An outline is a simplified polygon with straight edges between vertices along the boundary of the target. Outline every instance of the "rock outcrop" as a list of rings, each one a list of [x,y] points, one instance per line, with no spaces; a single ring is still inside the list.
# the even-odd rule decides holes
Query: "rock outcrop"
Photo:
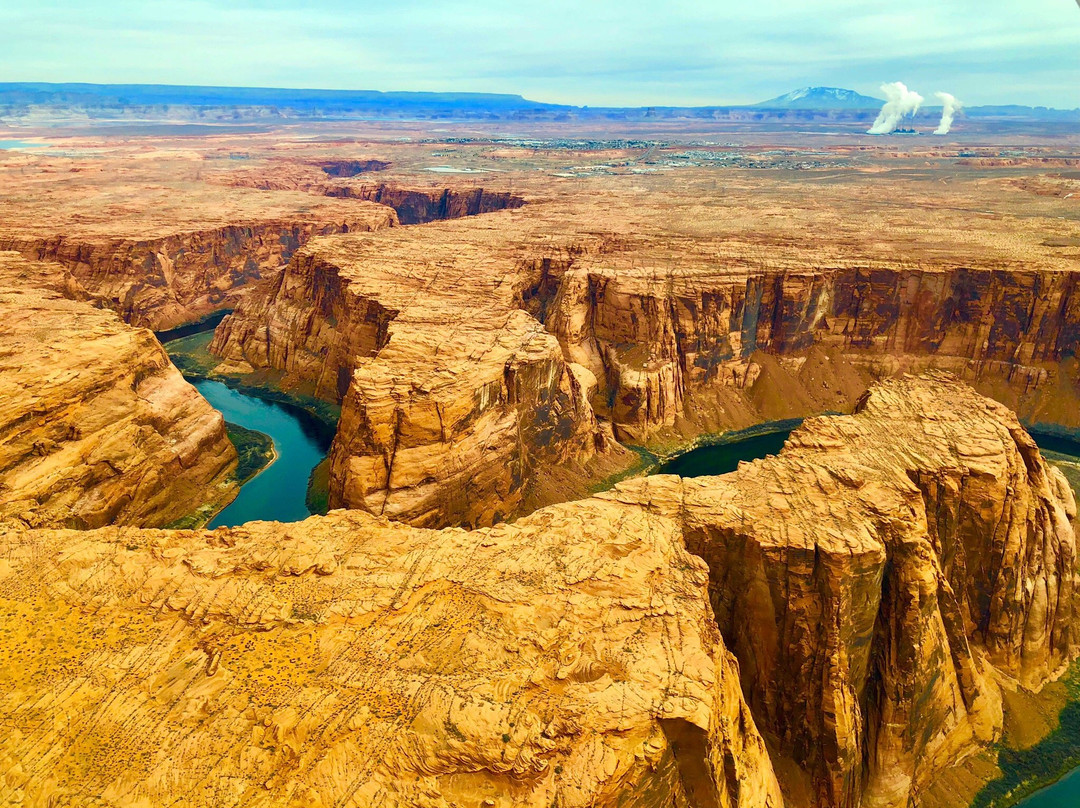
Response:
[[[329,160],[318,164],[285,160],[276,161],[269,166],[245,171],[230,172],[218,180],[232,187],[255,188],[262,190],[296,190],[333,198],[369,201],[393,208],[401,224],[406,225],[453,219],[521,207],[526,203],[525,198],[510,191],[480,186],[435,187],[419,183],[413,178],[405,182],[383,182],[374,184],[355,179],[368,172],[388,170],[390,163],[374,159],[362,160]]]
[[[566,361],[558,341],[518,304],[522,268],[515,259],[492,256],[478,245],[458,242],[452,226],[433,224],[377,234],[319,240],[317,249],[302,249],[280,278],[257,289],[218,328],[211,348],[231,369],[272,368],[286,372],[282,384],[342,402],[342,415],[331,453],[330,507],[358,508],[421,526],[490,524],[517,514],[532,482],[548,467],[579,466],[613,447],[610,434],[599,427],[590,402],[597,382],[587,369]],[[568,262],[570,248],[546,240],[547,253]],[[506,221],[496,214],[476,225],[497,234]]]
[[[1077,516],[1072,491],[1058,470],[1047,465],[1013,413],[948,376],[897,379],[877,386],[862,398],[853,417],[813,418],[792,434],[780,456],[744,465],[726,477],[689,480],[661,476],[621,484],[609,499],[644,505],[652,512],[681,519],[688,548],[709,563],[712,604],[725,641],[739,660],[744,693],[776,761],[793,761],[801,773],[785,786],[812,806],[914,806],[935,773],[1002,735],[1001,683],[1015,681],[1035,690],[1075,657],[1079,648],[1076,539],[1070,520]]]
[[[247,159],[244,153],[218,148],[214,140],[183,139],[173,144],[141,138],[106,138],[87,149],[71,141],[72,150],[46,150],[19,160],[0,154],[0,204],[5,214],[0,226],[0,250],[15,250],[30,259],[63,264],[95,299],[116,310],[127,322],[161,332],[235,305],[245,286],[280,269],[297,248],[316,235],[377,229],[398,223],[392,208],[355,199],[332,199],[298,191],[273,192],[221,184],[213,179]],[[316,164],[308,169],[327,178]]]
[[[763,269],[707,231],[677,245],[651,213],[615,205],[602,230],[544,203],[476,218],[318,241],[301,252],[282,276],[257,288],[220,327],[212,347],[233,370],[270,369],[284,372],[284,384],[346,405],[334,452],[333,502],[435,526],[512,515],[516,508],[504,470],[533,472],[498,452],[489,453],[495,470],[473,449],[449,457],[441,450],[391,483],[394,446],[415,449],[435,443],[408,430],[443,435],[436,412],[423,427],[405,424],[405,443],[395,436],[397,414],[379,415],[381,426],[368,421],[368,413],[406,412],[375,400],[402,402],[428,396],[428,367],[440,373],[438,411],[468,413],[455,429],[476,446],[492,441],[471,402],[505,362],[481,346],[511,342],[526,333],[524,311],[554,337],[569,375],[555,370],[547,391],[558,389],[564,412],[574,400],[574,421],[586,427],[597,421],[620,441],[672,447],[700,435],[823,412],[849,411],[863,390],[876,379],[932,368],[949,370],[1019,411],[1024,419],[1080,428],[1080,365],[1074,357],[1080,338],[1080,299],[1074,270],[880,266],[872,269],[849,258],[807,269],[797,254]],[[468,490],[469,499],[494,498],[468,514],[450,504],[465,494],[455,479],[467,456],[479,479],[502,475],[503,483]],[[544,422],[551,393],[517,398],[508,389],[495,397],[515,400],[516,419]],[[458,385],[477,356],[493,364],[467,385]],[[525,444],[522,451],[542,455],[546,445]],[[387,511],[395,489],[409,489]],[[560,455],[588,457],[575,447]],[[542,335],[528,338],[535,347],[546,341]]]
[[[346,222],[270,221],[226,226],[198,232],[182,232],[152,239],[56,237],[42,238],[0,235],[0,250],[16,251],[29,258],[62,264],[94,298],[116,310],[128,323],[163,331],[213,312],[235,306],[243,288],[286,263],[294,251],[313,236],[386,227],[396,223],[395,214],[388,207],[374,207],[365,215]]]
[[[385,184],[371,185],[359,184],[328,187],[324,191],[325,195],[333,197],[359,199],[389,206],[395,210],[402,224],[416,224],[458,218],[520,207],[525,204],[525,199],[506,191],[496,191],[479,187],[462,189],[450,188],[433,189],[429,188],[412,188]]]
[[[1039,688],[1078,653],[1074,495],[1009,411],[947,375],[884,382],[864,396],[855,415],[812,419],[792,435],[782,453],[717,478],[639,478],[591,499],[550,506],[510,524],[472,531],[419,529],[351,510],[288,525],[261,523],[207,532],[107,528],[86,532],[0,528],[0,791],[0,799],[26,806],[65,804],[160,805],[183,793],[191,805],[573,806],[910,808],[939,768],[953,765],[1002,736],[1002,686]]]
[[[1074,355],[1080,342],[1080,299],[1076,273],[1032,270],[850,268],[759,271],[693,265],[663,269],[617,255],[584,257],[563,279],[548,323],[574,360],[593,369],[611,403],[610,416],[620,437],[641,442],[665,431],[684,434],[831,409],[846,409],[867,381],[903,371],[936,367],[951,370],[1016,408],[1029,420],[1068,421],[1067,410],[1080,402],[1061,363]]]
[[[513,524],[474,532],[420,530],[355,512],[337,512],[288,526],[262,523],[207,533],[124,530],[0,532],[0,778],[0,801],[33,808],[62,804],[167,805],[179,797],[189,806],[449,806],[607,808],[630,805],[660,808],[781,808],[781,798],[764,745],[740,693],[737,666],[724,647],[707,602],[705,566],[684,550],[676,521],[630,506],[596,500],[553,507]]]
[[[178,373],[151,332],[126,325],[112,312],[83,301],[91,296],[59,265],[27,260],[15,253],[0,253],[0,305],[5,313],[0,323],[0,520],[17,520],[30,525],[92,528],[107,525],[162,526],[208,503],[224,501],[237,490],[231,476],[237,455],[226,434],[223,419]]]

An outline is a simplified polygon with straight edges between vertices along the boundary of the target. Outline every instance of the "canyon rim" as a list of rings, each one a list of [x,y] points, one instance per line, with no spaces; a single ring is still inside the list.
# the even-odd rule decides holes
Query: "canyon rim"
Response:
[[[143,4],[123,17],[97,0],[60,0],[6,16],[0,32],[2,78],[110,78],[123,84],[0,82],[0,807],[67,808],[991,808],[1080,800],[1080,591],[1076,527],[1080,471],[1080,111],[1054,108],[1073,91],[1058,47],[1080,28],[1044,9],[1020,23],[990,7],[975,21],[914,0],[919,40],[870,12],[689,2],[659,11],[601,0],[570,11],[557,2],[497,9],[485,0],[344,10],[335,2]],[[375,79],[424,91],[302,90],[270,86],[360,86]],[[995,69],[996,90],[970,67],[973,51]]]

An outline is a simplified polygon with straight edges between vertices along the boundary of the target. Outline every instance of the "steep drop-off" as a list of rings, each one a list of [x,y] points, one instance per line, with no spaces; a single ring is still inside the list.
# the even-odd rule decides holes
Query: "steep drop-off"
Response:
[[[417,224],[434,221],[452,219],[509,209],[517,209],[526,203],[524,199],[509,192],[487,190],[481,187],[465,189],[450,189],[409,188],[380,184],[371,186],[365,185],[345,185],[325,189],[325,195],[333,197],[358,199],[379,203],[394,208],[402,224]]]
[[[162,526],[208,503],[221,502],[236,491],[230,476],[237,458],[221,417],[182,379],[151,332],[126,325],[111,311],[99,309],[82,300],[89,296],[66,270],[55,264],[27,260],[11,252],[0,254],[0,301],[5,313],[0,323],[0,520],[16,520],[30,525],[92,528],[107,525]]]
[[[232,225],[196,232],[181,232],[155,239],[63,237],[40,238],[12,235],[0,236],[0,250],[16,251],[31,259],[55,262],[65,266],[92,296],[117,311],[126,322],[159,330],[169,329],[217,310],[234,306],[243,288],[286,263],[294,251],[313,236],[387,227],[396,223],[395,213],[385,206],[373,206],[363,215],[344,222],[272,221]]]
[[[1002,687],[1037,688],[1077,655],[1077,543],[1070,521],[1077,515],[1072,491],[1059,471],[1047,465],[1013,413],[947,376],[897,379],[877,386],[861,399],[854,417],[814,418],[795,431],[779,456],[748,464],[726,477],[688,480],[661,476],[622,484],[606,497],[681,519],[687,547],[709,563],[712,604],[726,643],[739,660],[745,696],[777,762],[795,761],[800,774],[785,781],[788,791],[815,806],[906,806],[915,803],[936,772],[1002,735]]]
[[[492,256],[478,246],[456,242],[453,227],[439,223],[376,234],[320,240],[318,250],[301,249],[281,277],[256,289],[219,325],[211,349],[231,372],[267,368],[285,371],[282,385],[342,402],[342,415],[331,453],[330,507],[353,507],[423,526],[491,524],[518,513],[533,483],[551,469],[582,468],[597,454],[615,452],[610,432],[598,426],[590,402],[596,382],[589,370],[565,361],[559,342],[517,304],[521,267],[513,257]],[[545,238],[545,251],[568,264],[571,249]],[[497,233],[506,221],[485,216],[476,226]]]
[[[818,254],[790,257],[778,246],[776,266],[760,268],[716,236],[676,237],[653,214],[630,208],[605,220],[606,229],[588,228],[563,209],[540,204],[484,217],[322,240],[300,251],[283,275],[256,288],[219,329],[212,347],[233,371],[281,370],[285,385],[344,404],[345,410],[334,451],[333,502],[431,525],[462,521],[461,496],[474,502],[464,522],[521,512],[508,490],[526,487],[555,441],[558,458],[589,457],[588,441],[566,439],[570,426],[546,430],[553,391],[574,404],[574,420],[624,441],[670,447],[704,434],[829,411],[848,411],[873,380],[930,368],[948,369],[1033,421],[1080,429],[1080,366],[1074,356],[1080,336],[1080,303],[1075,270],[965,267],[940,259],[923,269],[907,269],[900,262],[869,267],[849,257],[831,264]],[[508,461],[505,451],[467,452],[478,479],[522,473],[523,482],[464,489],[457,480],[465,455],[436,452],[409,473],[394,450],[444,441],[439,412],[472,413],[454,422],[454,432],[481,446],[491,435],[473,404],[498,368],[462,384],[473,363],[509,365],[483,346],[515,340],[536,322],[555,339],[571,378],[553,369],[544,393],[516,396],[502,383],[493,399],[513,403],[516,420],[541,423],[520,450],[538,458],[534,464]],[[398,419],[431,397],[427,369],[438,373],[439,404],[422,428]],[[408,488],[401,505],[384,510],[387,490]],[[406,502],[423,490],[422,503]]]
[[[599,379],[607,410],[621,437],[644,442],[657,434],[690,434],[831,409],[847,409],[867,380],[932,366],[951,370],[1020,411],[1022,417],[1080,428],[1080,405],[1070,361],[1080,342],[1080,299],[1075,272],[1029,270],[857,268],[761,272],[695,265],[662,270],[636,267],[623,256],[584,257],[561,281],[548,326],[560,339],[570,358],[590,368]]]
[[[225,174],[217,180],[232,187],[253,188],[264,190],[297,190],[331,198],[363,200],[388,206],[394,209],[401,224],[407,225],[459,218],[523,207],[526,199],[509,191],[480,187],[434,187],[417,183],[415,177],[404,182],[384,182],[372,184],[355,179],[360,175],[389,168],[390,164],[382,160],[330,160],[319,164],[280,159],[267,167]]]
[[[481,531],[425,531],[345,511],[287,526],[265,523],[212,532],[0,532],[0,717],[6,733],[0,748],[0,801],[33,808],[69,803],[164,807],[182,796],[188,806],[280,806],[565,808],[780,808],[781,797],[763,744],[739,691],[738,671],[710,615],[704,566],[681,546],[678,523],[631,506],[594,501],[554,507],[514,524]]]
[[[161,805],[183,792],[192,806],[511,806],[780,808],[777,772],[789,807],[910,808],[937,770],[985,747],[1002,734],[1002,688],[1038,688],[1077,653],[1075,501],[1061,474],[1047,466],[1013,414],[949,376],[892,380],[868,392],[853,416],[812,419],[794,433],[782,453],[724,476],[691,480],[662,476],[631,481],[600,497],[544,508],[511,524],[477,530],[424,530],[345,510],[286,526],[264,523],[210,532],[99,529],[90,533],[0,528],[0,718],[8,733],[0,753],[0,799],[28,806],[100,802],[116,806]]]

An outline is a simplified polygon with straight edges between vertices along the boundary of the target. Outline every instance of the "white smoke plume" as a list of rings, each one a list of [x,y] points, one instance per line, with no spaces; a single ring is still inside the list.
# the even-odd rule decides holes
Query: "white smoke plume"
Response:
[[[924,99],[919,93],[910,90],[901,82],[882,84],[881,89],[887,99],[872,127],[868,130],[868,134],[887,134],[894,131],[898,126],[903,117],[907,115],[914,115],[922,105]]]
[[[944,135],[948,134],[952,126],[956,112],[963,108],[963,104],[951,94],[944,92],[936,92],[935,96],[942,102],[943,108],[942,118],[938,127],[933,134],[938,135]]]

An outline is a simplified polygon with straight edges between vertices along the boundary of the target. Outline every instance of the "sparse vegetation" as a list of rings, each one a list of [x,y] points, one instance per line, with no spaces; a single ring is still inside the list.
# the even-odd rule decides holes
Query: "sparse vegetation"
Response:
[[[209,353],[208,348],[215,333],[211,330],[167,342],[163,344],[173,363],[186,378],[207,378],[221,360]]]
[[[275,453],[272,439],[266,434],[235,424],[226,422],[226,426],[228,437],[236,449],[239,459],[235,474],[235,478],[238,484],[242,485],[267,466],[274,459]]]
[[[306,505],[311,514],[326,514],[329,509],[329,482],[330,461],[329,456],[311,470],[306,497]]]
[[[978,792],[970,808],[1007,808],[1016,804],[1036,791],[1060,779],[1080,764],[1080,663],[1075,663],[1062,680],[1067,689],[1069,701],[1059,715],[1059,726],[1039,742],[1026,749],[1018,750],[1001,747],[999,751],[997,764],[1003,773],[1000,777],[988,783]]]
[[[245,375],[237,375],[222,373],[217,370],[221,362],[220,358],[209,353],[209,346],[213,339],[213,331],[208,331],[168,342],[163,345],[173,363],[188,380],[207,379],[221,382],[235,390],[267,400],[302,408],[320,422],[331,438],[340,417],[340,407],[329,402],[294,391],[284,392],[265,372]]]

